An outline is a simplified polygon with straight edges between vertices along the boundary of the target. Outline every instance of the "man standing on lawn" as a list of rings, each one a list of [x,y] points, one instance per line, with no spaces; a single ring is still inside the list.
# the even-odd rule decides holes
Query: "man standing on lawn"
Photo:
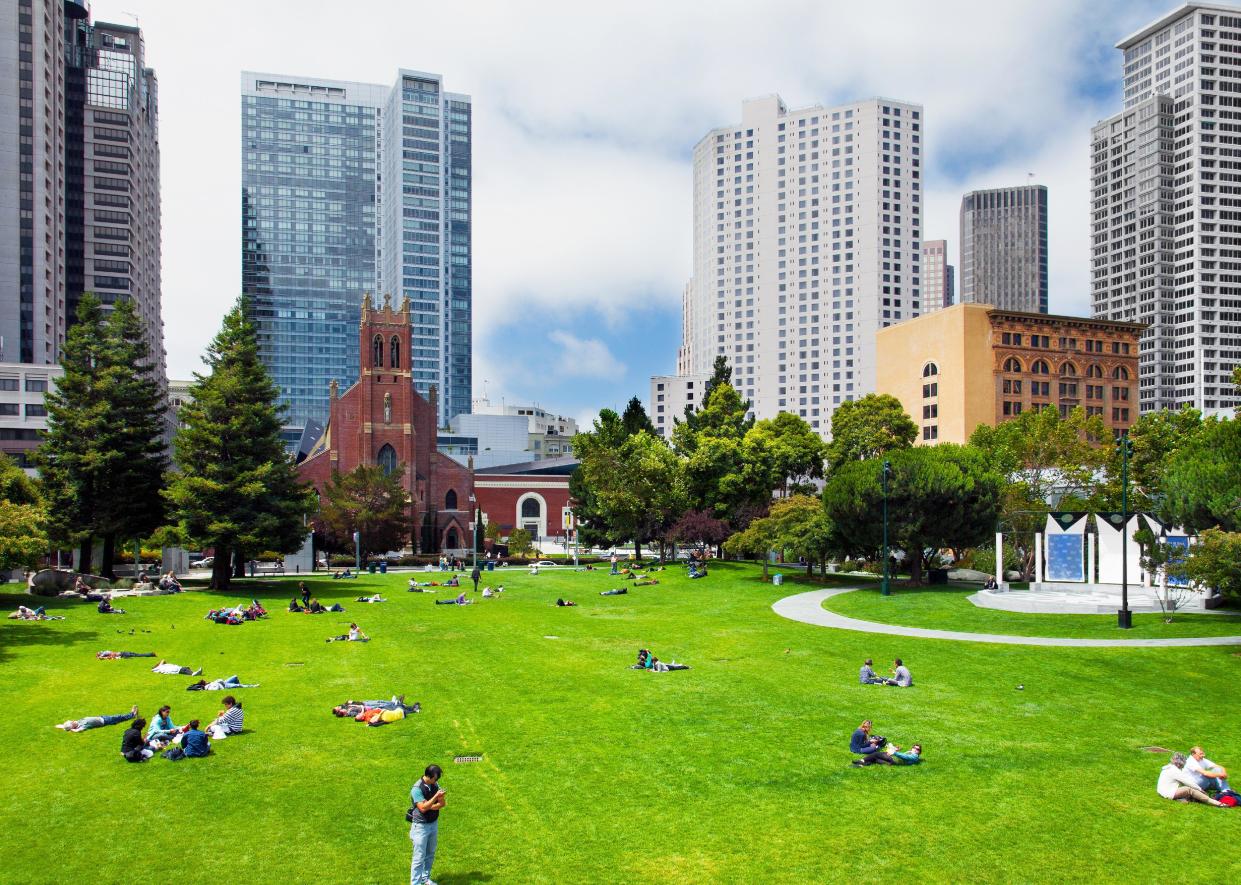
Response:
[[[438,816],[446,801],[444,790],[437,785],[443,771],[438,765],[432,764],[425,769],[424,774],[411,790],[412,801],[410,838],[412,843],[411,885],[433,885],[430,875],[438,840]]]
[[[474,586],[474,592],[478,593],[478,586],[481,576],[481,571],[476,564],[470,575],[472,581]]]

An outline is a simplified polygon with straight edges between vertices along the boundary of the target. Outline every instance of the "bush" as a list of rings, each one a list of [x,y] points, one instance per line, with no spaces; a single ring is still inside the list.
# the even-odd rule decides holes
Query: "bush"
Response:
[[[253,558],[261,562],[282,562],[284,559],[284,555],[273,551],[263,551]]]
[[[963,557],[960,567],[972,569],[991,575],[995,575],[995,556],[994,549],[986,548],[974,548]],[[1022,567],[1021,556],[1007,543],[1004,548],[1004,562],[1005,572],[1012,571],[1020,571]]]
[[[141,558],[144,563],[158,563],[162,562],[162,551],[158,549],[142,548],[141,553]],[[133,547],[126,549],[116,549],[114,552],[114,561],[119,564],[133,564]]]

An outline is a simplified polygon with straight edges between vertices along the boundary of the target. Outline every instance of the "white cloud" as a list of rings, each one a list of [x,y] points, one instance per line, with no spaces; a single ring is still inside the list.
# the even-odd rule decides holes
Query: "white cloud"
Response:
[[[568,375],[580,378],[601,379],[615,378],[624,374],[628,367],[611,353],[606,343],[596,338],[581,338],[565,330],[554,330],[547,335],[553,346],[552,354],[556,372],[562,376]]]
[[[205,59],[201,8],[152,0],[96,0],[96,19],[128,21],[122,10],[139,15],[160,87],[164,201],[164,311],[171,372],[187,376],[240,287],[238,71],[245,69],[391,83],[399,66],[443,73],[447,89],[473,94],[474,105],[476,341],[484,343],[513,318],[551,310],[568,325],[589,315],[615,330],[628,310],[658,305],[674,309],[691,268],[691,148],[711,128],[737,121],[743,97],[779,92],[793,106],[886,95],[923,103],[926,115],[926,238],[947,237],[955,247],[960,194],[985,184],[1021,184],[1030,170],[1050,188],[1052,309],[1087,311],[1089,125],[1119,109],[1115,89],[1122,67],[1113,42],[1166,10],[1169,0],[1008,0],[1004,2],[895,0],[881,7],[816,0],[584,3],[577,2],[355,3],[347,9],[327,0],[288,3],[221,0],[210,9],[215,38]],[[475,385],[519,369],[477,347]],[[577,329],[573,340],[589,343],[598,331]]]

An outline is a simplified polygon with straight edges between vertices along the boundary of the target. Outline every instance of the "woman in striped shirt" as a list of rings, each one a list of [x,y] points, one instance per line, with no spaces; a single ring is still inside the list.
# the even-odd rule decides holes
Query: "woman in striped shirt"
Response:
[[[221,740],[232,734],[242,731],[244,723],[244,716],[241,706],[231,694],[223,698],[224,708],[209,727],[208,732],[211,737],[216,740]]]

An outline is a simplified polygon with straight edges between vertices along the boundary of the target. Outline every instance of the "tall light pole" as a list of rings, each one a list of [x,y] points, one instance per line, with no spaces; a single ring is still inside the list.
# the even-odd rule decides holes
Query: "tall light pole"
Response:
[[[475,494],[470,494],[469,499],[472,505],[472,521],[471,525],[472,537],[472,551],[473,555],[472,570],[477,568],[479,521],[479,509]]]
[[[1133,445],[1126,433],[1117,438],[1117,444],[1122,460],[1122,606],[1118,613],[1118,627],[1125,629],[1132,628],[1132,613],[1128,607],[1127,590],[1128,578],[1127,574],[1128,552],[1128,502],[1127,497],[1128,475],[1128,461],[1133,452]]]
[[[891,472],[891,461],[885,460],[882,466],[883,518],[883,576],[881,588],[881,595],[886,596],[890,595],[890,576],[888,528],[888,485]]]

